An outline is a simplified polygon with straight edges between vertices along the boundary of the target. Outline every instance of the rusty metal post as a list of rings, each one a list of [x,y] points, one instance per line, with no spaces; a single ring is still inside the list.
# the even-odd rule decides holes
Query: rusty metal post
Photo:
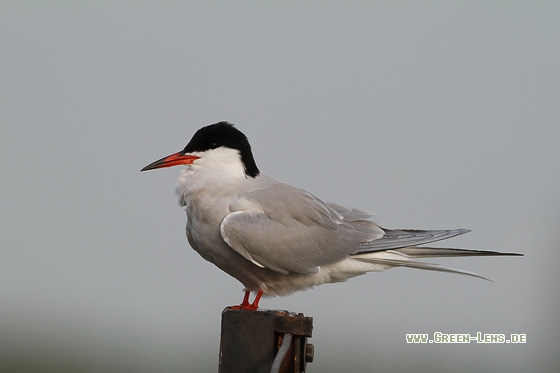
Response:
[[[306,363],[313,361],[313,345],[307,343],[307,338],[312,337],[312,317],[306,317],[302,314],[291,314],[286,311],[268,310],[249,311],[245,310],[234,310],[226,308],[222,314],[219,373],[269,373],[277,352],[281,345],[285,334],[292,334],[292,342],[280,368],[281,373],[305,373]]]

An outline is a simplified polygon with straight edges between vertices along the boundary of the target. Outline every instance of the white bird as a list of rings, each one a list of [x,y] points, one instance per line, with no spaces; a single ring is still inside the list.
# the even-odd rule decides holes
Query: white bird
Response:
[[[245,288],[245,295],[242,303],[235,308],[256,310],[261,296],[283,296],[326,283],[341,282],[353,277],[394,267],[405,267],[464,274],[484,278],[474,273],[414,260],[414,258],[483,255],[520,255],[490,251],[421,247],[416,246],[468,233],[467,229],[437,230],[396,230],[383,228],[370,220],[372,213],[362,210],[325,202],[304,190],[279,181],[259,171],[247,137],[229,122],[220,122],[200,128],[183,150],[158,160],[144,167],[141,171],[184,164],[176,189],[180,205],[184,206],[187,216],[186,232],[189,244],[204,258],[241,282]],[[249,295],[252,291],[257,293],[253,302],[249,304]]]

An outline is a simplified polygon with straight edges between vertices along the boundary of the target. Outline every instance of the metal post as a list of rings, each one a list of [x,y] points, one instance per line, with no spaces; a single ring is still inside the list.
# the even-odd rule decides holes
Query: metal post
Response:
[[[307,343],[307,338],[312,336],[312,317],[306,317],[302,314],[291,314],[286,311],[268,310],[249,311],[245,310],[234,310],[226,308],[222,314],[219,373],[269,373],[274,359],[285,334],[292,334],[292,342],[280,368],[281,373],[305,373],[306,363],[313,361],[313,345]]]

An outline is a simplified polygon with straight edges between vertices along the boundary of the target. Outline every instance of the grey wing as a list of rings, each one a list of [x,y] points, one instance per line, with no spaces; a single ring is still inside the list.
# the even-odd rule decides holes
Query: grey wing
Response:
[[[350,222],[354,221],[365,220],[369,219],[375,216],[375,214],[371,212],[355,208],[351,208],[334,203],[330,202],[327,202],[328,206],[337,212],[342,215],[345,220]]]
[[[342,215],[322,201],[305,191],[282,183],[277,183],[264,189],[244,193],[243,197],[262,206],[262,211],[235,211],[225,217],[220,227],[222,236],[226,243],[243,256],[257,265],[285,274],[292,272],[301,273],[317,272],[318,267],[340,261],[357,252],[362,241],[377,239],[384,234],[374,223],[367,229],[360,225],[358,227],[346,221]]]
[[[466,229],[440,230],[414,230],[410,229],[404,230],[388,229],[382,228],[385,233],[383,237],[375,241],[365,242],[360,245],[359,253],[363,253],[387,250],[405,248],[420,245],[450,238],[470,232],[470,230]]]

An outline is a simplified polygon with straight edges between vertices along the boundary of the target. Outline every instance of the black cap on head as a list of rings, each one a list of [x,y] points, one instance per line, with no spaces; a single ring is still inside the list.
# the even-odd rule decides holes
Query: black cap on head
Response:
[[[183,150],[183,154],[197,152],[201,152],[222,147],[226,147],[238,150],[245,168],[246,175],[253,177],[258,176],[260,172],[253,157],[250,144],[246,136],[232,124],[224,121],[206,126],[198,130]]]

